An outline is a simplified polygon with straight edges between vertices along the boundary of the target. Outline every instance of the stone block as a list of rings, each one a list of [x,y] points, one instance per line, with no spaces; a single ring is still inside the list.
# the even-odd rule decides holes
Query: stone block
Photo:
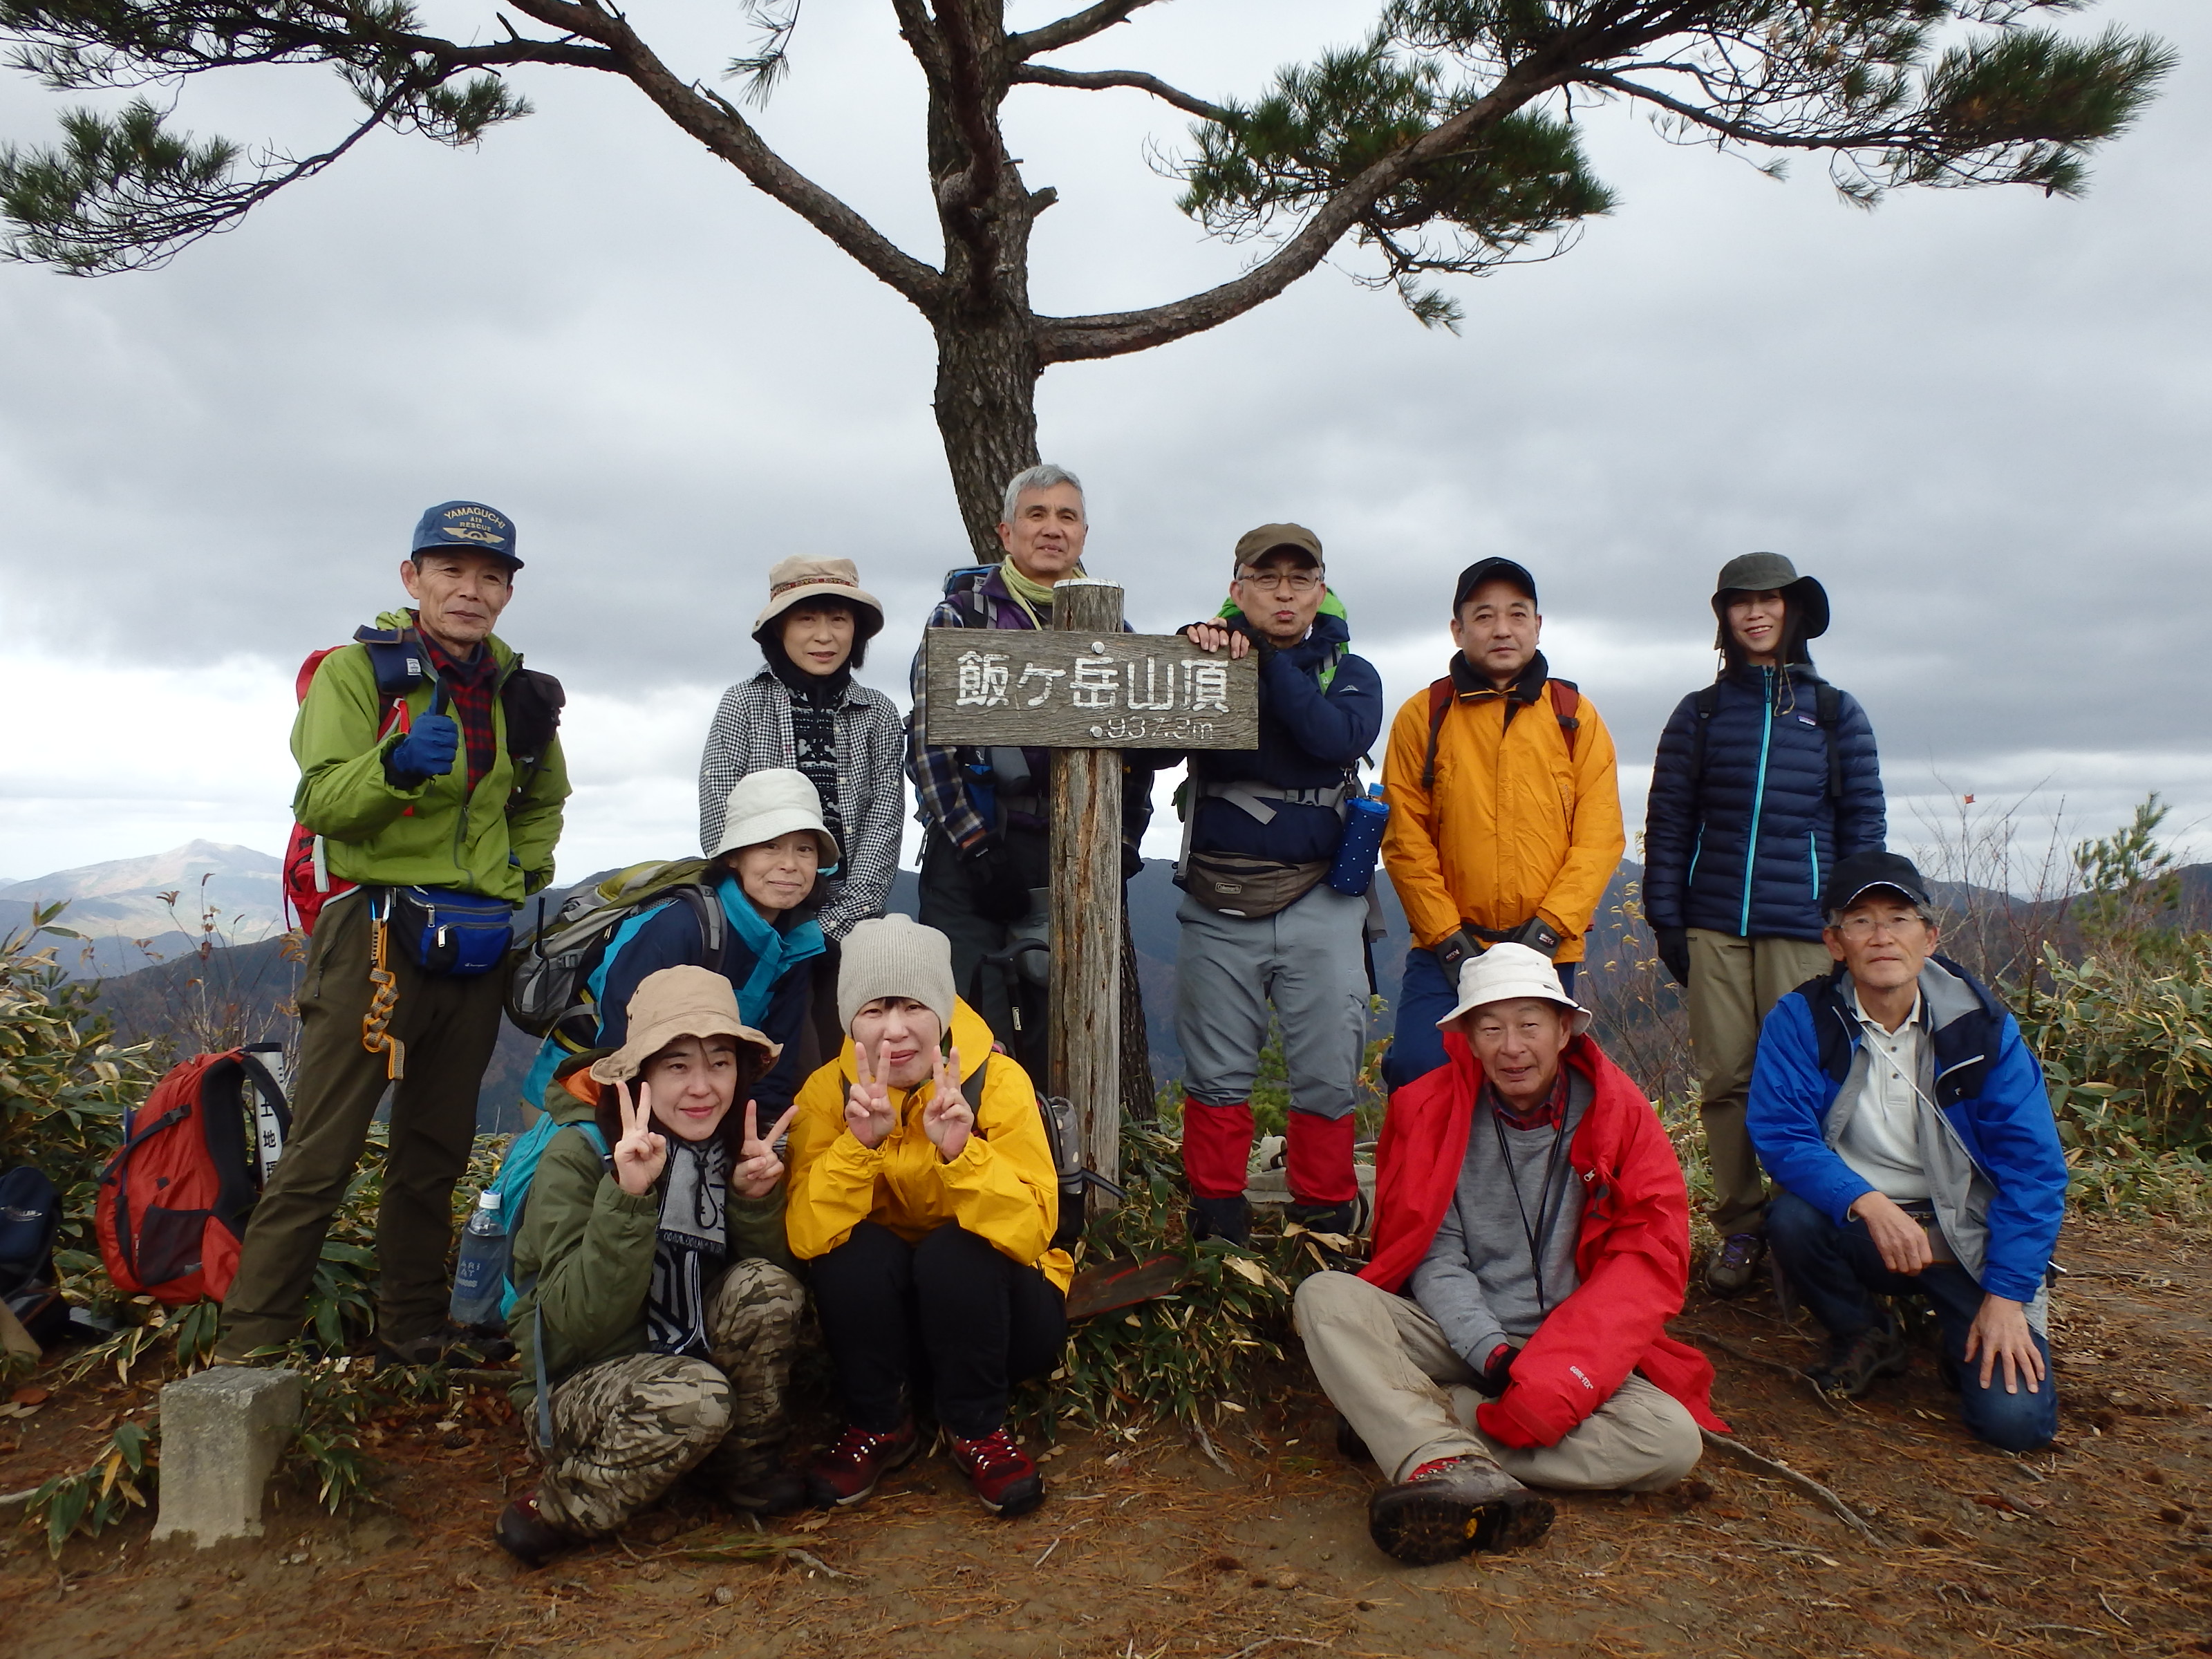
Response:
[[[305,1395],[300,1375],[287,1370],[219,1366],[164,1386],[158,1401],[161,1431],[158,1511],[154,1539],[189,1534],[201,1548],[230,1539],[261,1536],[264,1490],[300,1423]]]

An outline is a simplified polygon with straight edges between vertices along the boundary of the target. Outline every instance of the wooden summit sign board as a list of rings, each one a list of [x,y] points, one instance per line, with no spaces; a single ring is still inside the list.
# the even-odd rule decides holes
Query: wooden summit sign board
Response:
[[[1056,585],[1051,631],[935,628],[924,635],[925,741],[933,746],[1046,748],[1051,751],[1050,812],[1051,913],[1050,1072],[1045,1091],[1073,1101],[1082,1124],[1087,1167],[1118,1182],[1120,1138],[1120,980],[1123,893],[1121,867],[1121,749],[1239,750],[1258,745],[1257,662],[1200,651],[1182,636],[1122,634],[1122,590],[1112,584],[1079,578]]]

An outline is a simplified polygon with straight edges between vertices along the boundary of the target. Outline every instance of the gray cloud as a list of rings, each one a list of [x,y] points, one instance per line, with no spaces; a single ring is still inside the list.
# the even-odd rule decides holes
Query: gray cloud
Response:
[[[1667,708],[1711,672],[1707,584],[1724,557],[1776,547],[1829,584],[1838,621],[1820,660],[1873,710],[1895,792],[2061,790],[2090,823],[2163,787],[2191,821],[2212,815],[2212,741],[2203,733],[2208,405],[2201,165],[2212,130],[2212,16],[2184,0],[2100,9],[2179,43],[2185,68],[2141,129],[2102,155],[2084,202],[1998,194],[1902,195],[1870,216],[1841,208],[1813,169],[1785,185],[1600,111],[1589,142],[1623,205],[1564,258],[1468,285],[1464,338],[1423,333],[1391,303],[1323,270],[1261,313],[1177,348],[1049,374],[1041,398],[1045,447],[1092,486],[1094,570],[1126,580],[1139,625],[1164,628],[1212,608],[1234,536],[1260,520],[1295,516],[1321,531],[1361,638],[1403,697],[1438,669],[1451,574],[1485,552],[1526,557],[1542,578],[1554,660],[1607,713],[1629,769],[1644,764]],[[594,793],[600,841],[617,841],[629,789],[681,799],[677,716],[749,663],[745,629],[770,562],[799,549],[854,554],[896,617],[870,677],[893,684],[939,574],[963,551],[931,422],[927,331],[904,305],[669,128],[625,88],[550,72],[525,83],[542,114],[460,155],[387,136],[159,274],[81,283],[24,267],[0,270],[0,578],[19,648],[185,673],[215,656],[259,657],[280,707],[298,657],[398,597],[390,574],[419,508],[450,495],[483,495],[518,517],[531,562],[507,632],[607,712],[607,767],[635,785]],[[1038,302],[1073,311],[1155,301],[1230,275],[1244,254],[1201,239],[1145,164],[1146,142],[1174,146],[1182,121],[1137,96],[1018,92],[1009,126],[1030,181],[1062,190],[1037,236]],[[797,72],[765,123],[795,157],[927,255],[915,79],[878,16],[808,15]],[[1142,63],[1206,93],[1257,87],[1266,70],[1338,34],[1341,6],[1270,6],[1271,40],[1251,58],[1252,26],[1177,8],[1114,33],[1082,61]],[[344,100],[313,76],[282,74],[191,89],[185,108],[204,129],[310,138],[344,118]],[[633,13],[693,73],[741,50],[695,7]],[[19,80],[0,86],[0,137],[42,137],[56,106]],[[623,707],[655,740],[617,756]],[[16,777],[7,833],[36,811]],[[46,763],[35,796],[70,793]]]

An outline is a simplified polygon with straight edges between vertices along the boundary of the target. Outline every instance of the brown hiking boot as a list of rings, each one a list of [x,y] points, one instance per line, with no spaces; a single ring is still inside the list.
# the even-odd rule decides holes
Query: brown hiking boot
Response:
[[[1477,1550],[1500,1551],[1531,1544],[1544,1535],[1555,1516],[1553,1504],[1522,1486],[1484,1457],[1463,1455],[1434,1460],[1418,1467],[1405,1481],[1380,1490],[1370,1502],[1370,1532],[1377,1547],[1397,1560],[1416,1565],[1434,1565],[1458,1559]]]
[[[1716,1297],[1732,1299],[1751,1287],[1767,1255],[1766,1241],[1761,1235],[1746,1232],[1729,1235],[1707,1258],[1704,1277],[1706,1289]]]
[[[1908,1368],[1909,1354],[1903,1335],[1893,1328],[1871,1328],[1851,1338],[1832,1338],[1826,1362],[1805,1374],[1824,1395],[1854,1400],[1863,1395],[1880,1376],[1901,1374]]]

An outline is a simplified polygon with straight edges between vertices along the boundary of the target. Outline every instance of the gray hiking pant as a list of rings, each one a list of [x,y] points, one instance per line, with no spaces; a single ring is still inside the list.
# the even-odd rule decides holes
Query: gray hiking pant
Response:
[[[1249,1101],[1268,1027],[1270,1003],[1279,1023],[1292,1108],[1321,1118],[1337,1119],[1351,1112],[1366,1040],[1369,997],[1364,939],[1367,901],[1341,894],[1322,883],[1273,916],[1253,920],[1215,913],[1186,896],[1177,911],[1181,929],[1177,968],[1177,1035],[1184,1061],[1187,1093],[1202,1105],[1233,1105]]]

